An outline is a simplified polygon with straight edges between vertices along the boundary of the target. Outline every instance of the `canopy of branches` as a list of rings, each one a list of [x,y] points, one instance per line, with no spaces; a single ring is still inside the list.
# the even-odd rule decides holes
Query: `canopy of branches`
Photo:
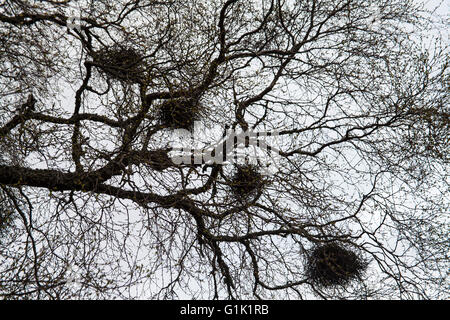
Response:
[[[5,0],[0,2],[0,297],[8,299],[148,298],[155,299],[189,298],[333,299],[448,298],[449,120],[449,63],[446,29],[440,13],[411,0],[166,0],[95,0],[39,1]],[[182,131],[187,148],[204,149],[219,142],[229,130],[274,133],[265,137],[266,149],[248,143],[225,162],[172,162],[175,143],[181,143],[174,130]]]

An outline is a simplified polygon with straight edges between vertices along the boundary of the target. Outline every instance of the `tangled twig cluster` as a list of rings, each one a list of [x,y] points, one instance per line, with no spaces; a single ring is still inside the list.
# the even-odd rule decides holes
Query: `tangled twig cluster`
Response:
[[[194,99],[178,98],[180,99],[174,99],[168,100],[161,104],[158,113],[158,117],[161,123],[165,126],[172,129],[180,129],[193,130],[194,122],[202,118],[204,109],[200,103]]]
[[[0,237],[4,231],[5,233],[12,222],[13,216],[13,210],[10,209],[10,204],[6,199],[6,197],[0,188]]]
[[[245,164],[247,165],[236,165],[236,169],[233,176],[231,180],[230,187],[233,194],[238,200],[242,200],[252,198],[258,194],[262,189],[265,182],[262,174],[260,173],[255,165]]]
[[[129,82],[141,82],[144,76],[145,68],[142,54],[133,48],[117,45],[110,47],[106,47],[97,51],[92,54],[93,60],[93,64],[100,69],[103,74],[112,79]]]
[[[312,282],[317,285],[324,287],[343,286],[349,283],[350,281],[360,279],[368,264],[365,260],[359,257],[358,254],[338,243],[329,243],[315,247],[308,256],[307,265],[307,273]]]

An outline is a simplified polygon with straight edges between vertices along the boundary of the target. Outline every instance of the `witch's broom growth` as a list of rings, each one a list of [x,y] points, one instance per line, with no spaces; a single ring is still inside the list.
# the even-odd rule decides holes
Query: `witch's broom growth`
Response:
[[[203,113],[204,109],[200,103],[196,99],[180,98],[175,99],[171,99],[164,102],[159,106],[157,117],[162,125],[168,128],[173,129],[183,129],[187,130],[192,131],[194,126],[194,122],[199,120],[203,117]]]
[[[330,243],[317,246],[309,253],[307,260],[307,274],[311,281],[316,285],[323,287],[344,286],[353,280],[360,280],[367,267],[367,262],[358,256],[358,254],[338,243]]]
[[[262,174],[260,173],[255,165],[245,164],[247,165],[236,165],[234,173],[232,177],[229,185],[232,193],[235,198],[239,200],[247,200],[253,198],[261,192],[263,187],[266,183],[266,182]]]
[[[107,78],[128,82],[140,83],[144,79],[145,69],[144,58],[142,54],[133,48],[124,46],[115,45],[110,47],[106,47],[92,53],[91,54],[93,59],[92,64],[98,68]]]

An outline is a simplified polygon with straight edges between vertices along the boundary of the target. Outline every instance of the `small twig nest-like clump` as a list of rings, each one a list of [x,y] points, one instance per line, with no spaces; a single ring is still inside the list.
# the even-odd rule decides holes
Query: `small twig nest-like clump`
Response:
[[[251,198],[255,196],[260,192],[262,188],[265,183],[263,176],[254,165],[247,164],[245,165],[237,165],[233,176],[230,183],[230,187],[233,194],[237,199],[242,200]]]
[[[108,77],[112,79],[128,82],[141,82],[144,76],[145,68],[144,66],[143,55],[134,48],[115,45],[115,46],[103,48],[97,51],[92,54],[93,60],[93,65],[100,69],[100,71]]]
[[[8,209],[3,202],[0,201],[0,236],[2,236],[9,228],[12,222],[13,218],[13,214],[12,210]]]
[[[203,109],[200,103],[193,99],[180,98],[168,100],[161,104],[158,113],[158,117],[162,125],[172,129],[184,129],[192,131],[194,127],[194,122],[200,120],[203,114]]]
[[[358,256],[356,253],[337,243],[330,243],[318,246],[309,254],[307,261],[307,273],[312,282],[316,285],[323,287],[327,287],[344,286],[353,280],[361,279],[361,277],[368,265],[366,261]]]
[[[161,172],[174,165],[168,154],[167,150],[157,150],[150,153],[148,158],[147,163],[152,170],[159,171]]]

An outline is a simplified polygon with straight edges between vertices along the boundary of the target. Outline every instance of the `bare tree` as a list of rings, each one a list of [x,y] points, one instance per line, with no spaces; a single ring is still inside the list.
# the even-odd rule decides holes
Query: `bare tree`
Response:
[[[448,204],[449,90],[448,52],[438,14],[424,10],[416,1],[400,0],[227,0],[180,0],[57,1],[5,0],[0,5],[0,296],[7,299],[136,298],[198,298],[325,299],[448,298]],[[174,129],[193,130],[194,120],[203,124],[208,132],[201,142],[204,147],[219,141],[225,130],[278,132],[278,137],[267,137],[268,152],[279,149],[279,154],[262,161],[237,163],[175,162],[172,135]]]

